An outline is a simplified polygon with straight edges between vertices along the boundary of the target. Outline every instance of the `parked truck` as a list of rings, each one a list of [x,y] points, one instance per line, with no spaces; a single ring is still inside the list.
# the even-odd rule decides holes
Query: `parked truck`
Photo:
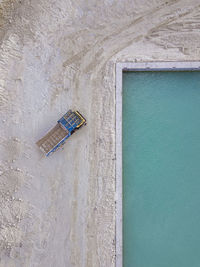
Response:
[[[62,118],[57,121],[57,125],[53,128],[42,138],[36,143],[43,152],[48,156],[53,152],[55,151],[65,143],[66,139],[68,139],[75,131],[79,129],[84,125],[86,125],[86,119],[77,111],[75,111],[69,110]]]

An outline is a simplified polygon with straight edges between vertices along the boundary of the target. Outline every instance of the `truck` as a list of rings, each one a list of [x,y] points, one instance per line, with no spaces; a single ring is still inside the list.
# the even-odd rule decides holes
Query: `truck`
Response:
[[[86,120],[78,111],[74,111],[70,110],[60,118],[57,122],[56,126],[52,128],[49,132],[36,143],[41,150],[48,156],[52,153],[54,152],[65,143],[65,142],[72,134],[83,126],[86,125]]]

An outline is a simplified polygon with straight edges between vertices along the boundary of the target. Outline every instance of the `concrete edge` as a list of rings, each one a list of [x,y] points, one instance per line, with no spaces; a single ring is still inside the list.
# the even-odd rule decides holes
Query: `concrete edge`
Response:
[[[116,129],[116,267],[123,267],[123,209],[122,202],[123,194],[122,185],[123,187],[122,180],[122,79],[123,71],[187,71],[191,71],[200,70],[200,61],[184,61],[182,62],[140,62],[136,63],[130,62],[117,62],[115,70],[116,76],[115,80],[116,82],[115,89],[116,87],[116,103],[115,107],[116,115],[115,125]]]
[[[122,221],[123,217],[122,212],[122,79],[123,67],[122,65],[117,63],[116,66],[116,102],[115,106],[116,110],[116,122],[115,120],[116,126],[115,124],[116,130],[116,267],[122,267],[123,262],[122,255],[122,242],[123,244],[122,235]]]

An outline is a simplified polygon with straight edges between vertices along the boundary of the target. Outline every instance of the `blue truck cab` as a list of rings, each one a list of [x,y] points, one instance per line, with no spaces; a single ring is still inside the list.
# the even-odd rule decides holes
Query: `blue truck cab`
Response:
[[[86,119],[77,111],[75,111],[69,110],[64,116],[57,121],[57,125],[53,128],[42,138],[36,143],[43,152],[48,156],[55,151],[65,143],[66,139],[68,139],[75,131],[79,129],[84,125],[86,125]]]

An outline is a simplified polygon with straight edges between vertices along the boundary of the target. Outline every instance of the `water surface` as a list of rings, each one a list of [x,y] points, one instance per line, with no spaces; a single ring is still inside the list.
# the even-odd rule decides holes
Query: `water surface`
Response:
[[[125,72],[123,76],[123,226],[123,241],[124,267],[200,267],[200,72]]]

